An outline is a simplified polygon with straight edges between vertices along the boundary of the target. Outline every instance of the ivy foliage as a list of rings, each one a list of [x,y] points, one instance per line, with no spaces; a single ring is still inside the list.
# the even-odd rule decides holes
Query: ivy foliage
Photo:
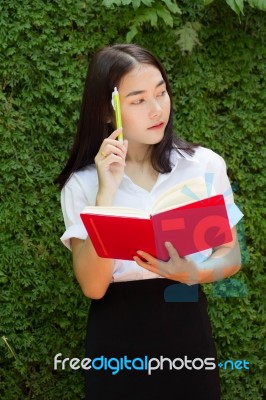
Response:
[[[0,398],[9,400],[26,399],[52,400],[61,399],[68,400],[84,399],[82,371],[53,370],[53,358],[59,352],[65,357],[83,358],[83,344],[89,300],[84,298],[73,276],[71,255],[60,243],[59,238],[65,230],[60,208],[60,195],[53,182],[65,163],[76,127],[88,60],[97,49],[108,44],[125,42],[128,32],[129,21],[134,24],[139,11],[163,6],[173,21],[167,24],[159,13],[153,26],[148,19],[139,25],[133,41],[148,48],[162,60],[172,84],[174,102],[175,128],[180,136],[213,149],[225,158],[236,199],[245,216],[242,224],[238,227],[243,259],[243,269],[233,278],[237,281],[223,281],[221,285],[203,285],[209,299],[209,310],[220,361],[242,359],[250,361],[250,370],[221,370],[223,400],[263,399],[265,380],[263,369],[263,346],[265,335],[265,302],[263,302],[265,286],[265,220],[261,219],[265,211],[265,138],[266,104],[265,79],[266,75],[265,14],[246,3],[241,20],[224,1],[214,1],[206,7],[203,2],[177,2],[182,14],[171,6],[174,1],[134,1],[134,8],[121,1],[108,8],[101,3],[90,0],[64,0],[47,2],[43,0],[9,0],[0,4],[0,74],[1,78],[0,105],[0,140],[1,152],[0,175],[0,240],[1,246],[0,281]],[[193,36],[192,29],[198,34],[190,39],[196,45],[184,44],[189,36]],[[182,35],[182,29],[187,29],[187,35]]]
[[[153,27],[158,27],[158,20],[162,19],[162,21],[166,26],[173,27],[173,18],[172,14],[181,13],[180,9],[174,1],[170,0],[162,0],[164,1],[156,0],[104,0],[103,3],[105,6],[113,9],[115,5],[118,6],[131,6],[134,13],[130,15],[129,22],[130,28],[126,36],[126,41],[131,42],[141,29],[141,28],[145,23],[149,23]]]
[[[103,0],[102,4],[108,8],[115,9],[113,8],[122,7],[128,17],[129,27],[126,37],[126,42],[131,42],[140,31],[144,24],[150,24],[150,26],[160,29],[159,21],[161,20],[166,26],[173,27],[174,23],[174,15],[179,14],[179,20],[182,21],[182,11],[186,12],[186,8],[190,8],[186,3],[184,6],[180,0],[180,7],[176,1],[168,0]],[[189,52],[190,53],[196,45],[201,45],[198,37],[199,23],[187,22],[176,31],[179,38],[176,43],[180,47],[181,51]],[[222,0],[239,16],[244,14],[244,3],[253,8],[266,11],[266,0]],[[215,0],[203,0],[200,6],[208,6]]]
[[[266,1],[264,0],[225,0],[226,2],[236,14],[241,15],[239,14],[244,14],[244,8],[245,4],[247,4],[252,7],[259,10],[266,11]],[[215,0],[205,0],[205,5],[207,5],[213,2]]]

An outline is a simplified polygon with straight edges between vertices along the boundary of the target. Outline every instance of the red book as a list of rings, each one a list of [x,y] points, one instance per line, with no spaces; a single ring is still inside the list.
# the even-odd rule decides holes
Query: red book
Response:
[[[194,201],[184,188],[187,188],[197,196],[206,195],[205,183],[198,178],[186,182],[190,185],[182,183],[171,189],[159,198],[154,206],[152,215],[147,215],[142,210],[114,207],[86,207],[81,214],[81,218],[99,257],[129,260],[133,260],[137,250],[142,250],[164,261],[170,259],[164,243],[169,240],[174,246],[181,257],[210,248],[213,248],[232,241],[232,236],[223,196],[217,195]],[[181,204],[176,207],[171,203]]]

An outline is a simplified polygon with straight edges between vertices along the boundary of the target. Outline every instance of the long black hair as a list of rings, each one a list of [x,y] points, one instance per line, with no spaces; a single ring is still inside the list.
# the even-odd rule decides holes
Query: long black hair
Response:
[[[124,75],[128,73],[139,64],[148,64],[158,68],[166,84],[166,88],[171,100],[171,108],[169,120],[165,130],[163,139],[152,147],[151,156],[151,162],[154,169],[159,172],[164,173],[170,172],[172,168],[169,157],[171,149],[175,146],[192,155],[196,146],[186,142],[176,137],[173,131],[173,115],[171,89],[167,76],[159,60],[151,53],[147,50],[139,46],[132,44],[116,44],[102,49],[97,52],[92,59],[89,66],[86,79],[76,137],[66,165],[58,177],[56,178],[55,183],[62,189],[65,184],[73,173],[89,165],[94,163],[94,159],[99,150],[103,140],[109,136],[113,130],[112,125],[106,122],[111,118],[113,113],[111,102],[111,98],[112,92],[115,86],[119,87],[119,83]]]

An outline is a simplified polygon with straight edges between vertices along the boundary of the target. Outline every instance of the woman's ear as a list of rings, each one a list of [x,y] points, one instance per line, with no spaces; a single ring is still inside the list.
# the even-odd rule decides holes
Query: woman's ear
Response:
[[[105,116],[105,122],[108,124],[112,122],[112,113],[111,115],[109,111]]]
[[[106,123],[109,124],[111,124],[112,128],[115,129],[114,126],[115,126],[115,122],[114,117],[110,116],[109,115],[106,119]]]

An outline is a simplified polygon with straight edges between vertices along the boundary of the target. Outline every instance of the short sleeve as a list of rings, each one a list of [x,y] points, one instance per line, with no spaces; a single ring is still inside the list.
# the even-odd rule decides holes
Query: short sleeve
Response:
[[[228,216],[231,228],[235,226],[240,220],[243,216],[243,214],[234,202],[234,198],[232,188],[228,177],[227,172],[226,164],[223,158],[219,155],[213,152],[214,157],[211,160],[208,170],[213,173],[213,184],[216,194],[223,194],[225,202]]]
[[[85,194],[81,186],[73,175],[64,187],[61,192],[61,206],[65,224],[66,229],[64,233],[60,239],[67,248],[71,250],[70,239],[74,237],[84,240],[88,237],[87,232],[84,226],[80,217],[80,214],[85,207],[89,205]]]

